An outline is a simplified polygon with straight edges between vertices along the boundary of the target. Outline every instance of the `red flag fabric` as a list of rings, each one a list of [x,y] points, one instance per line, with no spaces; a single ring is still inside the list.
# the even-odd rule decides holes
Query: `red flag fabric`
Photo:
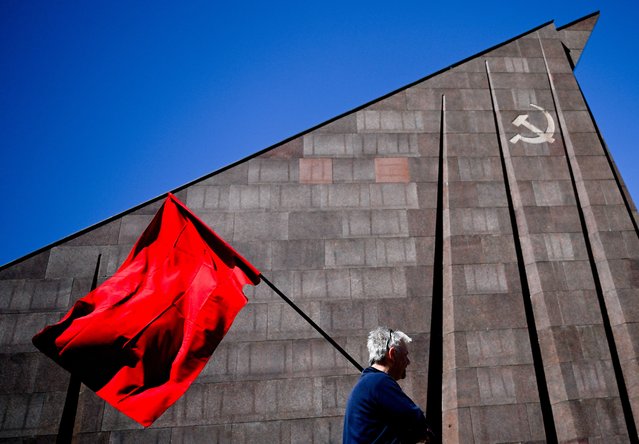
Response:
[[[83,383],[116,408],[144,426],[149,426],[184,393],[203,368],[247,300],[242,292],[243,284],[259,284],[261,273],[217,235],[173,195],[171,193],[117,272],[97,288],[76,302],[72,308],[58,323],[45,328],[33,338],[34,345],[67,370],[79,376]]]

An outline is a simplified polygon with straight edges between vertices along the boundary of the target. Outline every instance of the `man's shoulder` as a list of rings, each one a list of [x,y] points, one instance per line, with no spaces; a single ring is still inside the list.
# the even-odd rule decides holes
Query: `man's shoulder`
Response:
[[[362,372],[359,383],[370,384],[379,384],[392,382],[394,381],[390,376],[383,372],[372,367],[368,367]]]

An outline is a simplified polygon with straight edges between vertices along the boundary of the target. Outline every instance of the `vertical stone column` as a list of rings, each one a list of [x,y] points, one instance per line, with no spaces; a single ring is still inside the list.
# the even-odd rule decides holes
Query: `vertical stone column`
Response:
[[[446,442],[532,441],[545,439],[542,415],[529,339],[517,258],[507,197],[486,72],[480,72],[473,61],[439,76],[436,81],[446,97],[444,136],[444,268],[444,319],[443,435]]]

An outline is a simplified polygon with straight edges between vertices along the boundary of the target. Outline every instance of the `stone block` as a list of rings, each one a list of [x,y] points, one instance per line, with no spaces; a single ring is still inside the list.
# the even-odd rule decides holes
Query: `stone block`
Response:
[[[470,408],[471,412],[473,429],[473,435],[476,441],[481,442],[519,442],[532,441],[531,430],[528,420],[528,410],[526,404],[509,404],[505,405],[481,406]]]
[[[291,239],[317,239],[337,237],[342,235],[342,225],[343,217],[339,212],[319,211],[307,211],[303,212],[291,212],[288,216],[288,237]]]
[[[576,233],[546,233],[544,234],[531,234],[529,237],[532,247],[534,256],[536,260],[541,261],[573,260],[588,260],[586,246],[583,239],[583,235]]]
[[[450,210],[450,230],[452,235],[479,234],[496,234],[500,233],[507,234],[512,232],[510,217],[507,208],[454,208]]]
[[[477,194],[477,202],[473,205],[469,205],[472,207],[476,206],[483,207],[507,207],[507,200],[505,187],[502,182],[480,182],[476,184]]]
[[[251,340],[262,340],[266,339],[267,333],[267,322],[270,311],[267,304],[253,302],[246,305],[243,309],[237,316],[232,326],[224,338],[224,342],[231,342]]]
[[[409,134],[395,133],[384,133],[374,134],[366,133],[358,136],[362,147],[362,154],[367,156],[386,155],[415,155],[419,153],[419,148],[418,137],[421,137],[421,134],[407,133]]]
[[[285,303],[270,303],[268,309],[268,339],[288,339],[309,338],[316,337],[317,333],[309,323],[305,320],[291,307]],[[320,320],[320,315],[325,312],[320,312],[321,303],[317,302],[310,302],[293,300],[293,302],[311,318],[315,320],[319,325],[323,325]]]
[[[552,180],[554,181],[533,181],[532,186],[535,202],[538,206],[547,206],[570,205],[575,204],[575,199],[571,183],[567,181]]]
[[[478,89],[483,89],[488,88],[488,82],[485,72],[464,72],[464,67],[461,65],[454,69],[441,73],[436,76],[429,78],[416,86],[420,88],[448,88],[453,89],[457,88]]]
[[[512,160],[514,171],[518,181],[554,180],[570,180],[570,175],[566,161],[562,158],[552,157],[513,157]]]
[[[314,131],[314,133],[353,133],[357,132],[357,121],[355,113],[352,113],[330,122],[322,126]]]
[[[571,73],[558,73],[553,75],[553,81],[554,85],[557,90],[578,90],[580,89],[573,74]]]
[[[610,167],[610,165],[606,157],[602,155],[595,156],[577,156],[577,162],[584,181],[591,180],[610,180],[614,179],[613,173]]]
[[[372,213],[369,211],[362,210],[352,211],[342,211],[342,237],[361,237],[370,236],[372,233]]]
[[[501,162],[499,158],[495,157],[478,158],[476,157],[460,157],[458,158],[449,158],[449,180],[454,181],[458,180],[463,181],[498,181],[503,180]]]
[[[378,320],[380,325],[392,325],[397,324],[401,319],[401,328],[410,333],[413,340],[410,349],[410,358],[412,362],[423,363],[428,363],[429,337],[420,338],[411,332],[429,331],[432,305],[430,295],[422,293],[421,295],[415,298],[408,299],[404,302],[400,304],[381,304],[378,309]]]
[[[322,158],[301,158],[299,161],[299,179],[300,183],[313,184],[330,184],[333,180],[333,168],[332,159]]]
[[[121,218],[109,222],[92,227],[88,231],[65,242],[65,244],[69,246],[84,245],[113,245],[118,243],[118,239],[120,228]]]
[[[533,89],[538,90],[549,89],[549,86],[547,74],[543,73],[491,73],[491,78],[493,89]]]
[[[166,428],[166,429],[133,430],[120,430],[112,431],[110,435],[109,441],[112,442],[124,444],[147,444],[163,442],[171,442],[171,429]]]
[[[233,239],[244,241],[272,239],[279,240],[286,240],[288,237],[288,213],[270,212],[243,212],[241,213],[236,213],[234,222]]]
[[[0,355],[0,359],[2,359],[3,365],[0,369],[0,394],[21,393],[32,393],[34,390],[35,381],[37,373],[37,364],[38,360],[35,353],[18,353],[16,354],[4,354]]]
[[[370,193],[370,189],[368,185],[352,184],[336,184],[327,188],[327,199],[326,206],[333,208],[356,208],[369,206],[371,201]]]
[[[248,184],[248,178],[249,162],[242,162],[235,165],[231,168],[224,169],[213,174],[198,183],[198,185],[204,186],[211,185],[243,184]],[[154,214],[157,210],[150,213]],[[187,193],[187,196],[190,192],[190,189]]]
[[[396,93],[386,97],[373,103],[367,107],[367,110],[390,110],[401,111],[406,110],[406,91],[400,91]]]
[[[408,177],[417,182],[438,182],[439,166],[438,158],[416,158],[414,159],[410,159],[408,166],[409,166],[409,172]]]
[[[262,421],[258,422],[248,422],[233,424],[231,438],[228,442],[240,444],[246,444],[260,442],[266,437],[275,442],[282,442],[284,437],[282,436],[283,432],[283,426],[281,421],[269,421],[267,422]]]
[[[398,208],[402,209],[417,208],[418,204],[417,197],[417,188],[414,183],[402,184],[374,184],[370,185],[370,205],[374,208]]]
[[[570,138],[572,142],[575,155],[580,156],[587,156],[592,155],[596,156],[605,154],[601,142],[597,133],[593,132],[584,132],[582,133],[571,133]]]
[[[170,443],[185,444],[200,442],[232,443],[232,432],[233,426],[230,424],[224,424],[222,425],[207,425],[201,426],[179,427],[171,429]]]
[[[233,210],[239,210],[262,209],[277,207],[275,187],[267,185],[231,185],[228,189],[220,190],[215,190],[220,192],[219,200],[227,200],[229,204],[221,203],[216,203],[212,205],[208,203],[205,205],[209,208],[212,208],[219,212],[223,208],[227,208]],[[211,197],[214,193],[210,192],[206,197]],[[221,195],[228,190],[227,195]]]
[[[505,113],[506,118],[502,116],[502,124],[509,132],[515,130],[510,127],[514,115],[531,112],[535,113],[538,111],[530,104],[534,104],[548,110],[554,109],[554,103],[552,93],[547,89],[534,89],[517,88],[513,89],[500,89],[494,90],[497,105],[501,113]],[[517,110],[517,114],[512,112]],[[545,124],[545,121],[540,122]]]
[[[261,154],[260,157],[265,158],[270,158],[287,159],[298,158],[302,157],[303,153],[303,137],[298,137],[274,148],[268,151]]]
[[[50,250],[46,250],[42,252],[29,257],[22,258],[7,264],[5,268],[0,268],[0,279],[15,279],[44,278],[45,276],[50,255]]]
[[[374,162],[375,168],[375,181],[379,183],[408,183],[411,179],[408,158],[404,157],[400,157],[396,158],[375,158]]]
[[[472,133],[468,134],[460,133],[451,133],[446,135],[447,150],[450,157],[480,157],[499,156],[499,147],[496,134],[488,133]]]
[[[290,270],[311,269],[321,268],[325,266],[324,242],[320,240],[291,240],[289,241],[278,241],[273,243],[273,270],[286,269]]]
[[[407,297],[412,298],[423,298],[432,294],[433,290],[433,266],[416,266],[412,267],[404,267]]]
[[[532,354],[530,350],[530,343],[527,329],[510,329],[495,330],[491,331],[487,330],[475,332],[471,334],[465,335],[465,341],[468,366],[473,367],[484,367],[508,365],[513,365],[532,364]]]
[[[299,177],[298,162],[292,161],[285,159],[259,158],[249,159],[248,184],[267,183],[276,183],[297,182]]]
[[[412,88],[406,90],[406,94],[407,110],[440,110],[442,102],[442,91],[434,89]]]
[[[494,133],[495,129],[493,113],[489,111],[447,111],[445,115],[446,123],[445,131],[448,133]]]
[[[423,208],[432,209],[437,208],[438,188],[437,183],[420,183],[417,189],[417,197],[418,203],[417,208]]]
[[[406,297],[406,278],[402,267],[383,268],[379,267],[377,268],[353,270],[351,276],[354,292],[353,297],[371,299],[394,298],[398,297],[402,298]],[[356,283],[360,283],[361,287],[361,293],[356,293]]]
[[[370,159],[333,159],[333,175],[332,179],[336,183],[365,182],[373,182],[375,178],[374,160]],[[326,159],[312,159],[315,160],[328,160]]]
[[[188,207],[194,210],[201,208],[207,208],[225,210],[231,208],[231,202],[235,205],[238,205],[235,200],[231,201],[230,197],[230,186],[226,185],[220,186],[214,186],[194,186],[189,188],[186,201]]]
[[[456,331],[470,331],[490,329],[521,328],[526,328],[526,320],[524,315],[523,304],[521,295],[503,294],[477,294],[470,296],[462,296],[455,298],[453,304],[455,328]]]
[[[433,133],[421,133],[416,135],[418,144],[419,154],[424,157],[438,157],[440,150],[440,138],[439,134]]]
[[[396,222],[387,218],[383,219],[378,223],[383,226],[387,226],[390,222],[399,229],[394,230],[396,234],[403,234],[413,236],[421,236],[434,237],[435,235],[436,217],[437,209],[411,209],[406,212],[402,212],[399,214],[403,217]]]
[[[358,132],[362,133],[369,132],[384,132],[388,133],[399,132],[412,132],[416,131],[435,132],[439,132],[439,112],[435,111],[384,111],[364,110],[357,113],[357,124]]]
[[[272,269],[272,261],[273,253],[272,249],[273,245],[268,242],[263,242],[260,238],[253,241],[233,240],[233,248],[256,267],[255,268],[268,270]]]
[[[371,234],[375,236],[406,236],[409,232],[409,219],[406,212],[416,211],[414,210],[374,210],[370,212]]]
[[[221,237],[224,239],[233,239],[234,219],[234,213],[217,211],[212,213],[208,213],[200,212],[198,215],[203,222],[207,225]]]
[[[304,146],[304,155],[307,156],[353,156],[354,152],[353,138],[349,135],[341,134],[325,134],[311,133],[303,136]]]
[[[577,209],[573,206],[560,206],[546,207],[526,206],[524,210],[525,215],[528,226],[529,233],[549,233],[554,232],[577,233],[581,233],[582,229]]]
[[[526,58],[535,57],[542,57],[543,55],[540,44],[539,40],[535,38],[529,39],[518,39],[517,43],[518,43],[522,57],[528,57]]]

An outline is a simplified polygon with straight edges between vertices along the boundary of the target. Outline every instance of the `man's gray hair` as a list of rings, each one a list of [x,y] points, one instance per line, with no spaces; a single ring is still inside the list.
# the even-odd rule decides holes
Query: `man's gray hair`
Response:
[[[380,326],[370,332],[368,336],[367,346],[369,353],[369,365],[382,361],[386,355],[387,351],[392,347],[396,347],[400,346],[402,341],[406,344],[412,342],[412,339],[407,335],[401,331],[389,329],[389,328]]]

